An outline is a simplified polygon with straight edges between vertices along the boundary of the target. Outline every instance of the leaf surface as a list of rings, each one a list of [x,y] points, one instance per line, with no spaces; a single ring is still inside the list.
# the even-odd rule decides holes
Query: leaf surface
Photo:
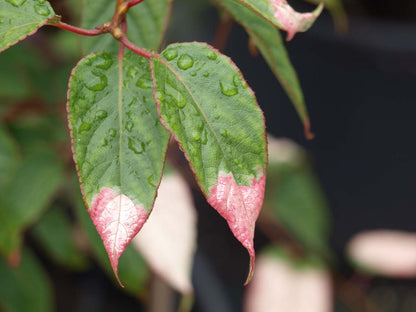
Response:
[[[32,154],[25,159],[22,164],[13,177],[0,201],[0,251],[8,255],[18,252],[21,246],[21,236],[23,231],[37,220],[42,213],[47,209],[53,196],[58,189],[62,180],[64,169],[62,163],[53,152],[46,150]]]
[[[152,73],[156,90],[155,94],[161,119],[165,126],[172,132],[188,159],[200,186],[208,201],[227,221],[234,235],[250,253],[251,261],[249,280],[254,266],[254,250],[253,241],[255,222],[262,205],[265,181],[266,157],[266,146],[264,118],[252,91],[248,86],[240,72],[231,60],[206,44],[197,43],[171,44],[163,53],[161,57],[152,57]]]
[[[229,13],[244,27],[259,49],[272,71],[280,82],[293,104],[305,126],[305,133],[310,137],[310,126],[309,118],[300,84],[295,70],[292,65],[286,50],[279,31],[274,25],[251,10],[246,6],[237,1],[231,0],[219,0]]]
[[[128,35],[131,42],[138,46],[157,50],[163,41],[170,16],[172,0],[152,0],[150,1],[145,1],[131,8],[127,13]],[[84,8],[82,27],[84,28],[91,29],[111,20],[114,12],[116,2],[112,0],[86,0]],[[92,38],[82,38],[83,49],[85,53],[103,51],[116,53],[118,50],[118,42],[109,34]]]
[[[36,258],[30,250],[25,248],[22,254],[22,260],[20,266],[14,269],[10,268],[6,262],[0,256],[0,310],[10,312],[27,312],[36,311],[49,312],[53,311],[53,297],[51,284],[46,273]]]
[[[74,156],[81,184],[82,194],[90,215],[103,241],[116,276],[118,260],[129,242],[138,233],[151,211],[161,177],[169,135],[159,122],[155,102],[152,96],[153,92],[148,60],[128,51],[122,59],[110,53],[96,53],[83,58],[74,69],[69,83],[68,104],[69,122],[72,138]]]
[[[39,28],[47,23],[47,21],[55,15],[53,10],[48,1],[40,0],[42,1],[34,0],[0,0],[0,52],[4,50],[36,32]]]

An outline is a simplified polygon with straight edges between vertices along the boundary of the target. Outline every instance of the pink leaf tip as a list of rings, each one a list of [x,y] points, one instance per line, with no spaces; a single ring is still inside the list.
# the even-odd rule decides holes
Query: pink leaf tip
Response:
[[[210,194],[208,201],[210,205],[217,210],[220,215],[226,219],[231,230],[234,235],[247,250],[250,256],[250,267],[247,279],[245,285],[250,281],[253,275],[255,262],[255,253],[253,240],[254,236],[255,223],[260,212],[263,203],[265,186],[265,176],[262,172],[260,179],[253,179],[250,186],[238,185],[235,180],[234,176],[230,173],[227,175],[220,171],[217,185],[211,187]]]
[[[298,13],[288,4],[286,0],[268,0],[272,3],[274,10],[274,15],[277,20],[284,28],[287,32],[287,41],[291,40],[297,32],[301,32],[305,31],[311,27],[313,23],[323,10],[323,3],[320,4],[313,12],[309,13]]]
[[[147,211],[142,207],[136,204],[127,196],[123,194],[119,194],[110,188],[104,188],[93,198],[91,207],[88,211],[98,232],[102,239],[116,277],[120,285],[124,287],[120,281],[118,274],[118,265],[119,259],[126,247],[132,239],[141,229],[147,218]]]

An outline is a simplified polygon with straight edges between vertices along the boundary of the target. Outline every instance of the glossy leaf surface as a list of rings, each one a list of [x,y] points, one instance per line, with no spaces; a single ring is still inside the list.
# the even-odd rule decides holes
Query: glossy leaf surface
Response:
[[[38,28],[46,24],[48,20],[54,16],[55,14],[49,2],[41,0],[0,0],[0,52],[15,44],[19,41],[36,32]]]
[[[231,0],[219,0],[225,8],[246,30],[261,52],[264,58],[286,92],[293,104],[305,126],[305,133],[309,136],[309,116],[306,108],[302,91],[296,72],[292,65],[281,37],[279,30],[271,23],[248,8],[244,5],[237,1]]]
[[[163,41],[170,15],[172,0],[152,0],[150,1],[145,1],[131,8],[127,14],[128,36],[131,41],[138,46],[157,50]],[[83,20],[82,25],[83,28],[91,29],[111,20],[115,9],[116,1],[110,0],[86,0],[84,4]],[[82,38],[83,49],[85,53],[103,51],[116,53],[118,50],[118,42],[109,34],[91,38]]]
[[[161,57],[154,57],[152,63],[152,71],[156,92],[159,113],[164,124],[173,134],[188,158],[198,182],[208,201],[227,221],[234,235],[248,251],[252,259],[251,270],[254,265],[254,250],[253,241],[255,222],[262,205],[265,182],[266,152],[265,127],[262,113],[258,106],[253,93],[232,61],[208,45],[199,43],[172,44],[163,52]],[[252,272],[250,269],[249,280]]]
[[[18,252],[21,246],[21,236],[23,231],[30,225],[34,223],[47,208],[59,187],[63,177],[63,166],[60,160],[50,151],[44,151],[35,153],[24,160],[22,164],[13,177],[0,201],[0,251],[8,255],[12,253]]]
[[[323,5],[321,5],[312,12],[310,13],[298,13],[288,4],[286,0],[230,0],[232,1],[246,6],[250,10],[254,12],[269,21],[274,25],[286,31],[288,35],[286,40],[291,40],[297,32],[303,32],[310,28],[323,9]]]
[[[107,53],[98,53],[87,56],[78,63],[72,74],[68,96],[68,108],[74,155],[81,184],[82,193],[90,215],[103,241],[116,275],[118,260],[127,245],[142,227],[152,209],[157,187],[160,181],[169,135],[160,123],[156,110],[156,105],[152,95],[153,91],[148,60],[130,52],[120,59],[115,55]]]
[[[29,312],[36,311],[49,312],[53,311],[53,296],[51,286],[46,273],[31,251],[25,248],[22,254],[22,259],[19,267],[15,269],[10,268],[1,256],[0,259],[0,310],[10,312]]]
[[[128,245],[120,260],[118,270],[119,276],[125,286],[124,290],[134,296],[139,296],[146,288],[146,280],[148,276],[148,270],[145,262],[132,245]],[[74,207],[77,219],[81,226],[83,231],[87,237],[88,245],[91,249],[93,256],[106,273],[115,281],[113,270],[106,251],[91,219],[89,216],[78,190],[78,180],[74,185]]]
[[[32,233],[43,249],[50,258],[62,266],[72,270],[81,270],[86,268],[88,264],[87,260],[85,257],[77,247],[74,239],[75,233],[68,217],[64,212],[62,208],[55,206],[43,216],[33,229]]]

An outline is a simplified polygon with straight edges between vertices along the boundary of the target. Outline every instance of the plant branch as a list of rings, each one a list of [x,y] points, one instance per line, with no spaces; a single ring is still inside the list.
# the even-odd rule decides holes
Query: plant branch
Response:
[[[152,58],[152,57],[154,54],[143,49],[135,45],[131,42],[130,42],[128,38],[125,35],[120,38],[120,42],[124,44],[124,46],[133,52],[148,59]]]
[[[90,30],[81,28],[67,24],[63,22],[59,21],[59,23],[52,23],[48,25],[53,26],[72,32],[80,35],[89,36],[96,36],[100,35],[105,32],[101,29],[96,29]]]
[[[145,0],[131,0],[127,2],[126,1],[126,5],[128,9],[129,9],[134,6],[138,4],[139,4]]]

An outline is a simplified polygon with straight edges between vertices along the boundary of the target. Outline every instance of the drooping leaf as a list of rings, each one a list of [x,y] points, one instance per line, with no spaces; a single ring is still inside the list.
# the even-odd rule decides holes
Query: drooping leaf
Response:
[[[191,192],[184,178],[178,173],[172,170],[168,173],[165,169],[163,177],[158,190],[158,195],[155,202],[154,210],[146,224],[138,235],[133,239],[132,244],[138,249],[154,272],[169,283],[172,287],[183,294],[191,294],[193,291],[191,280],[191,275],[194,252],[196,248],[196,213]]]
[[[39,28],[47,23],[49,19],[53,17],[55,14],[48,1],[28,0],[0,0],[0,52],[22,40],[28,36],[36,32]]]
[[[347,31],[348,25],[348,20],[343,4],[341,0],[305,0],[312,3],[317,4],[323,3],[326,9],[328,9],[334,21],[335,27],[338,31],[344,32]]]
[[[255,222],[262,205],[265,180],[266,158],[266,146],[264,118],[253,93],[232,61],[208,45],[199,43],[171,44],[161,55],[152,58],[152,71],[156,92],[159,113],[164,124],[173,134],[185,153],[196,176],[198,182],[208,201],[227,221],[234,235],[249,252],[251,259],[249,280],[251,276],[255,257],[253,241]]]
[[[1,198],[5,187],[9,182],[12,178],[17,167],[19,163],[19,159],[20,157],[17,145],[15,141],[6,130],[6,129],[0,126],[0,196]]]
[[[230,0],[218,0],[225,8],[246,30],[261,52],[264,58],[288,95],[298,113],[305,127],[305,134],[310,137],[310,125],[308,113],[306,108],[302,91],[296,72],[291,63],[283,42],[279,31],[272,23],[260,16],[238,1]]]
[[[323,8],[322,4],[317,7],[312,13],[298,13],[288,4],[286,0],[229,0],[237,3],[237,2],[245,6],[250,10],[254,12],[270,22],[277,27],[286,31],[288,35],[286,40],[291,40],[297,32],[303,32],[309,29],[320,14]]]
[[[305,248],[307,251],[315,254],[329,256],[329,214],[326,200],[318,181],[314,175],[300,147],[287,140],[279,140],[269,137],[269,166],[267,180],[267,186],[264,203],[265,203],[265,209],[270,210],[274,215]]]
[[[152,95],[153,91],[148,60],[128,51],[121,60],[115,55],[107,53],[92,54],[82,59],[74,69],[71,77],[68,98],[68,108],[74,155],[85,203],[97,229],[102,238],[116,276],[118,260],[127,245],[142,227],[152,208],[162,171],[169,134],[160,124],[156,109],[156,105]]]
[[[129,10],[127,14],[128,36],[131,41],[138,46],[155,50],[159,48],[164,38],[170,15],[172,0],[152,0],[150,1],[145,1],[135,6]],[[82,25],[84,28],[91,29],[111,20],[114,12],[116,2],[112,0],[85,0]],[[84,53],[103,51],[116,53],[118,50],[118,42],[109,34],[103,36],[99,36],[92,38],[83,38],[82,41]]]
[[[33,229],[32,233],[44,250],[54,261],[63,266],[72,270],[81,270],[85,269],[88,263],[86,258],[77,247],[74,240],[74,234],[73,229],[68,217],[60,207],[54,207],[50,211],[43,216]]]
[[[63,165],[53,152],[45,150],[29,156],[25,159],[20,167],[7,187],[0,201],[0,251],[9,256],[13,253],[18,253],[21,246],[21,236],[23,231],[29,226],[34,223],[47,208],[59,187],[63,177]]]
[[[124,290],[136,297],[141,295],[146,288],[146,280],[148,276],[148,271],[146,263],[143,259],[133,247],[129,244],[120,259],[118,270],[119,276],[125,286]],[[87,212],[81,196],[79,193],[78,186],[74,184],[74,207],[77,218],[88,238],[89,246],[91,249],[94,257],[109,276],[110,278],[114,279],[114,274],[106,251],[92,221]],[[77,180],[75,184],[79,184]]]
[[[53,301],[52,288],[47,275],[33,254],[28,248],[23,249],[21,262],[19,267],[14,269],[10,268],[6,262],[0,256],[0,310],[7,312],[26,312],[39,311],[46,312],[53,311]]]

